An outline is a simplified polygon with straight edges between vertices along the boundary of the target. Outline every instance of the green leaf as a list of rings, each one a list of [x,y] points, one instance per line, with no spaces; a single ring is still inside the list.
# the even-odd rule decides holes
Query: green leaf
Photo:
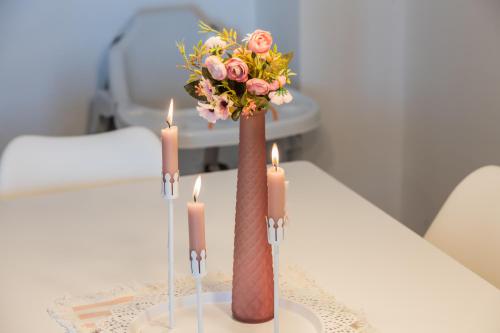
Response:
[[[230,89],[234,91],[238,97],[242,97],[246,90],[246,86],[245,83],[235,82],[237,81],[228,80],[228,85],[230,88]]]
[[[183,41],[176,41],[176,45],[178,49],[181,54],[181,55],[185,55],[185,45]]]
[[[282,55],[282,59],[286,62],[287,65],[290,63],[293,58],[294,55],[293,52],[290,52]]]
[[[267,96],[263,97],[264,96],[256,96],[252,99],[254,100],[256,104],[259,109],[267,109],[268,105],[268,101]]]
[[[206,102],[207,100],[205,96],[200,96],[196,94],[196,87],[199,83],[201,81],[197,80],[189,83],[184,86],[184,88],[189,95],[197,100]]]
[[[202,33],[206,33],[209,32],[218,33],[218,31],[210,26],[204,22],[200,20],[198,23],[198,24],[200,31],[198,32]]]
[[[231,115],[232,120],[237,121],[240,117],[242,110],[241,108],[237,108],[236,111],[235,109]]]
[[[198,80],[198,75],[194,73],[191,73],[189,76],[187,83],[190,83]]]
[[[203,77],[207,78],[205,79],[209,79],[213,80],[213,79],[210,74],[207,67],[202,67],[202,73]]]

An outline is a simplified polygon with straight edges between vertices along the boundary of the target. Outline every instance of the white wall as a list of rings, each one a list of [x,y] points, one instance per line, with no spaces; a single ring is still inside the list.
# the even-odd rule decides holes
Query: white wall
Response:
[[[308,137],[307,157],[417,232],[423,233],[455,185],[470,172],[485,164],[500,164],[500,2],[496,0],[358,0],[354,1],[334,0],[302,1],[300,20],[301,85],[304,91],[316,98],[321,105],[322,125],[320,132]]]
[[[487,164],[500,164],[500,0],[411,0],[408,9],[408,26],[406,60],[406,112],[407,116],[404,148],[403,221],[416,230],[422,232],[432,220],[449,193],[460,180],[473,170]]]
[[[278,44],[280,52],[286,53],[289,52],[294,52],[294,57],[290,65],[291,69],[296,72],[300,70],[300,36],[301,32],[300,21],[300,0],[256,0],[255,11],[256,15],[255,19],[256,23],[256,27],[266,30],[271,31],[273,36],[273,41]],[[301,74],[293,78],[292,84],[296,87],[300,86]]]
[[[321,109],[322,125],[318,134],[307,137],[305,156],[395,217],[399,217],[401,208],[403,112],[403,90],[404,14],[404,1],[384,0],[359,0],[355,1],[335,0],[302,1],[300,11],[300,60],[301,86],[306,93],[318,100]]]
[[[0,152],[12,137],[23,134],[75,135],[84,133],[86,127],[88,103],[96,88],[98,66],[109,43],[137,8],[144,6],[170,4],[195,3],[204,10],[209,17],[244,31],[251,31],[254,27],[254,2],[242,0],[168,0],[164,1],[144,0],[137,1],[125,0],[100,1],[96,0],[78,1],[56,0],[49,1],[33,0],[1,0],[0,5]],[[180,59],[166,59],[173,62]],[[237,9],[228,11],[228,7]]]

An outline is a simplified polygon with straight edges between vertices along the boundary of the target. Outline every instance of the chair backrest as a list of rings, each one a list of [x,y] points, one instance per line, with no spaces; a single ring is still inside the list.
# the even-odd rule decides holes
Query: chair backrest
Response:
[[[158,137],[149,130],[139,127],[131,127],[115,131],[93,135],[69,137],[20,136],[9,143],[4,151],[0,164],[0,195],[12,194],[50,190],[93,183],[158,176],[161,165],[161,144]]]
[[[184,62],[175,44],[176,41],[184,41],[189,52],[191,47],[204,37],[198,34],[198,21],[201,19],[205,20],[202,13],[194,6],[170,6],[155,8],[145,9],[137,13],[132,20],[122,39],[116,46],[122,52],[125,75],[129,97],[134,104],[141,105],[156,109],[166,109],[169,99],[174,97],[176,102],[176,109],[194,107],[195,103],[191,97],[184,91],[182,83],[187,80],[187,72],[176,66]]]
[[[425,238],[470,269],[480,275],[494,285],[500,288],[500,166],[486,166],[475,171],[466,177],[453,191],[439,212],[426,234]]]

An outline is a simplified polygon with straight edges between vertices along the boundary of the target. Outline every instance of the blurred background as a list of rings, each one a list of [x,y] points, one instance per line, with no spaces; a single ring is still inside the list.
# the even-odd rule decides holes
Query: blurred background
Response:
[[[280,138],[289,149],[288,159],[305,159],[314,163],[418,233],[423,234],[448,195],[461,179],[480,166],[500,163],[500,0],[279,0],[157,1],[139,0],[79,1],[1,0],[0,5],[0,153],[15,136],[27,134],[70,136],[105,131],[130,125],[161,126],[161,108],[172,97],[177,100],[179,109],[194,107],[194,103],[181,92],[185,74],[174,67],[182,61],[175,50],[175,40],[184,38],[189,45],[198,29],[195,22],[200,18],[216,26],[236,27],[241,36],[258,28],[270,30],[281,49],[296,52],[292,67],[298,74],[293,86],[305,97],[297,98],[298,112],[315,111],[307,124],[293,123],[299,130]],[[185,149],[182,163],[195,165],[191,171],[197,173],[211,152],[196,143]],[[226,167],[236,167],[236,148],[227,141],[217,158]],[[193,131],[202,142],[205,129],[193,125]],[[120,100],[127,100],[140,108],[122,108]],[[110,84],[113,79],[129,84],[126,88]]]

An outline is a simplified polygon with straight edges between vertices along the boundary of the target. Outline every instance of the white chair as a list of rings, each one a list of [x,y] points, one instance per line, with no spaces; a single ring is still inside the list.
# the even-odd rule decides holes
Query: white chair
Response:
[[[454,190],[448,198],[425,235],[426,239],[500,289],[500,166],[486,166],[475,171],[466,177]]]
[[[158,176],[161,169],[161,144],[159,139],[154,133],[147,129],[139,127],[128,128],[102,134],[70,137],[20,136],[9,143],[4,152],[0,164],[0,194],[12,194],[43,191],[95,183]]]

